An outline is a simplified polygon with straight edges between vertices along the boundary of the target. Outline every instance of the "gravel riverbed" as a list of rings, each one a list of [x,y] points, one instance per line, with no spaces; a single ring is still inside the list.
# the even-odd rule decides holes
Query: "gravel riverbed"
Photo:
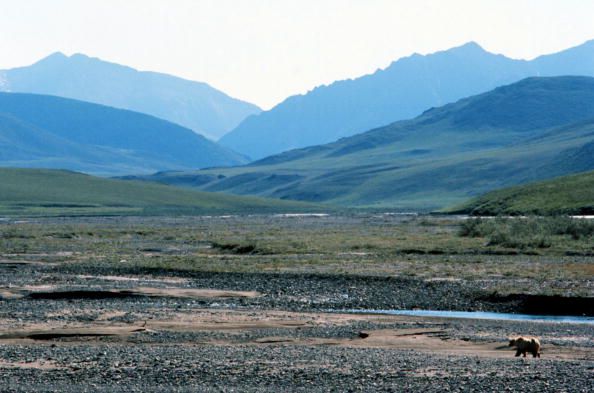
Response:
[[[0,392],[188,392],[199,391],[270,392],[291,391],[314,392],[382,391],[471,392],[533,391],[544,392],[594,392],[594,326],[573,324],[375,316],[347,316],[324,312],[330,310],[409,308],[509,311],[513,304],[484,301],[486,290],[463,282],[428,282],[414,279],[319,275],[198,273],[170,276],[84,270],[77,267],[21,266],[17,269],[5,269],[1,285],[5,290],[0,306],[0,330],[5,336],[0,339]],[[172,296],[113,296],[108,293],[147,287],[181,289],[204,288],[232,291],[257,291],[260,296],[248,297],[197,298]],[[526,334],[542,337],[543,358],[515,358],[513,350],[505,347],[507,336]],[[73,331],[78,328],[86,332],[40,339],[8,337],[6,333]],[[111,327],[130,329],[126,334],[92,334]],[[59,299],[41,296],[31,299],[30,294],[63,292],[65,296]]]
[[[411,351],[398,351],[386,349],[359,349],[335,347],[289,346],[271,345],[267,346],[133,345],[81,345],[40,346],[0,345],[0,358],[47,359],[56,368],[40,369],[23,367],[2,369],[2,391],[9,392],[51,391],[70,392],[151,392],[172,391],[179,392],[202,391],[268,392],[291,391],[314,392],[384,391],[469,392],[537,391],[542,392],[591,392],[594,387],[592,376],[594,365],[592,361],[558,361],[543,359],[533,362],[520,359],[488,359],[471,356],[443,356]]]

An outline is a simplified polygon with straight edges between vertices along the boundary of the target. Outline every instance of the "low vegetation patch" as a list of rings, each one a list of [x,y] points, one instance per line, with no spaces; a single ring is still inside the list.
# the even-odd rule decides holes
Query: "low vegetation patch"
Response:
[[[580,219],[563,216],[555,217],[474,218],[465,221],[461,224],[459,235],[463,237],[482,237],[487,239],[487,245],[492,246],[496,245],[511,248],[546,248],[551,247],[555,239],[580,241],[591,239],[594,235],[594,222],[584,219]]]
[[[226,251],[231,252],[237,254],[254,254],[259,253],[263,250],[259,250],[255,244],[243,244],[227,243],[229,244],[214,242],[212,244],[212,248],[218,249],[222,251]]]
[[[213,216],[177,217],[44,218],[0,221],[0,273],[23,268],[48,269],[49,274],[60,272],[78,275],[190,275],[206,272],[320,274],[408,277],[433,281],[468,281],[502,294],[519,293],[593,297],[591,278],[594,273],[594,238],[590,221],[561,218],[504,218],[463,220],[450,217],[403,218],[399,216],[363,215],[333,215],[326,217],[293,218],[271,215],[220,217]],[[549,247],[537,248],[542,242],[539,237],[550,243]]]

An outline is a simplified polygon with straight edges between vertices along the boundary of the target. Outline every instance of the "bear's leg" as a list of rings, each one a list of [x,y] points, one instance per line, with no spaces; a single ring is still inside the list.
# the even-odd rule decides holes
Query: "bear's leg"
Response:
[[[519,357],[521,353],[521,351],[519,348],[516,352],[515,357]]]
[[[523,357],[525,358],[527,354],[527,353],[524,349],[523,353]]]

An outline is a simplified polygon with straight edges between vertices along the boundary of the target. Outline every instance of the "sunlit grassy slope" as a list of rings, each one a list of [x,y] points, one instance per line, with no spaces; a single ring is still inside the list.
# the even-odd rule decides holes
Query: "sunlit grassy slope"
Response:
[[[100,215],[139,214],[143,215],[158,214],[197,214],[260,213],[295,211],[299,212],[321,210],[321,207],[305,203],[228,195],[180,189],[169,186],[144,182],[131,182],[101,178],[73,172],[53,170],[0,168],[0,215]]]
[[[459,206],[449,209],[450,212],[470,213],[477,215],[522,214],[594,214],[594,171],[579,174],[560,177],[545,181],[493,191]]]

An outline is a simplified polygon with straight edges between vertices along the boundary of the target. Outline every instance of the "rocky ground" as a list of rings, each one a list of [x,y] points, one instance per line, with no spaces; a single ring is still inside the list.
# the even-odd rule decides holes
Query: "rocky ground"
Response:
[[[257,392],[300,391],[306,392],[349,391],[503,392],[508,391],[567,392],[591,392],[593,387],[592,376],[592,360],[568,360],[542,359],[538,361],[508,358],[489,358],[470,355],[447,355],[411,350],[396,350],[381,348],[353,348],[337,346],[293,345],[198,345],[79,344],[71,345],[1,346],[0,353],[1,358],[20,359],[32,362],[13,365],[4,362],[2,370],[2,390],[8,392],[50,391],[71,392],[109,392],[216,391]]]
[[[512,391],[589,392],[594,390],[594,326],[588,325],[530,322],[511,322],[348,314],[325,311],[358,308],[444,307],[462,309],[495,308],[501,306],[478,300],[481,294],[471,287],[451,282],[428,283],[412,280],[390,280],[368,277],[229,274],[145,275],[103,275],[48,265],[21,265],[16,268],[4,264],[0,307],[0,390],[4,392],[56,391],[65,392],[249,391],[260,392],[297,391],[434,391]],[[517,334],[539,335],[543,342],[542,359],[515,358],[513,349],[506,346],[507,337]]]

